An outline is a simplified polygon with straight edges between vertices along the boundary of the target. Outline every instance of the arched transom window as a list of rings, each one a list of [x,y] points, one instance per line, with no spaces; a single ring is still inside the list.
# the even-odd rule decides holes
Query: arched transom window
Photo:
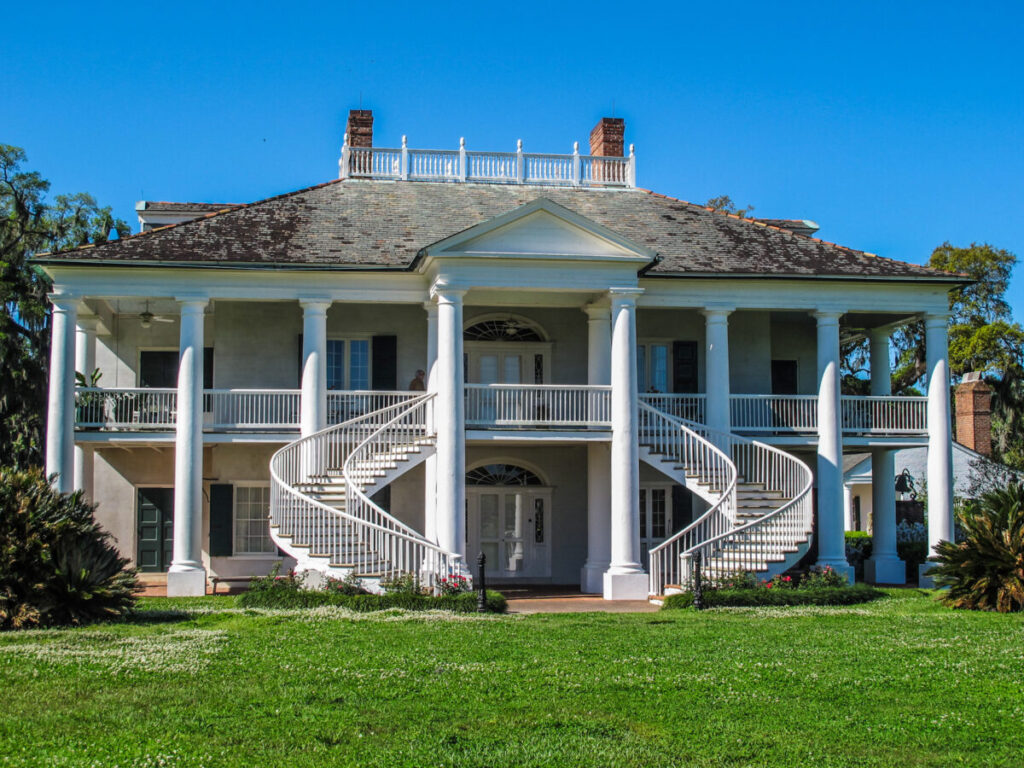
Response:
[[[467,327],[464,332],[464,341],[497,342],[541,342],[546,341],[538,328],[522,320],[509,317],[507,318],[495,318],[483,320]]]
[[[522,467],[509,464],[500,463],[484,465],[468,471],[466,475],[466,484],[474,486],[543,486],[543,482],[536,474]]]

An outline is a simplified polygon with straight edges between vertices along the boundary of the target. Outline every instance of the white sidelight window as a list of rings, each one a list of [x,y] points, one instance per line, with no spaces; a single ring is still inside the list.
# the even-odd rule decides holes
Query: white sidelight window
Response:
[[[236,485],[235,490],[234,531],[234,541],[233,554],[238,555],[275,553],[276,548],[270,536],[269,519],[270,487],[266,485]]]
[[[333,338],[327,340],[327,387],[331,390],[369,390],[371,386],[371,344],[369,338]]]
[[[638,391],[642,393],[647,392],[666,393],[672,391],[670,379],[670,345],[666,343],[640,343],[637,348],[638,384]]]
[[[639,512],[641,555],[641,562],[646,570],[648,563],[648,553],[650,549],[662,543],[672,532],[672,501],[671,486],[666,485],[656,486],[645,485],[640,488],[639,495]]]

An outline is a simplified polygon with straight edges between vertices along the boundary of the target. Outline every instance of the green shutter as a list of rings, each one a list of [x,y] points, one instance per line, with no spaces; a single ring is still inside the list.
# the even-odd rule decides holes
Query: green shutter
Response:
[[[213,484],[210,488],[210,556],[231,556],[233,552],[233,486],[229,484]]]
[[[398,390],[397,371],[397,336],[388,335],[386,336],[374,336],[372,340],[372,390]]]

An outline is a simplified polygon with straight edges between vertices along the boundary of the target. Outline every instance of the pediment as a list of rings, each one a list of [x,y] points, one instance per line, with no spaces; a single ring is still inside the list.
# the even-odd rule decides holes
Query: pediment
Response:
[[[596,223],[546,199],[541,198],[441,241],[425,249],[428,256],[436,258],[458,257],[585,260],[648,263],[656,257],[654,252]]]

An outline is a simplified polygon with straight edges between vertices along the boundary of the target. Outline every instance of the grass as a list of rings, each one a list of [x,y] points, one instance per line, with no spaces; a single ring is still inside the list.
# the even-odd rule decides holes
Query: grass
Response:
[[[884,766],[1020,766],[1024,747],[1024,616],[955,612],[937,605],[929,593],[891,589],[887,598],[863,606],[734,609],[694,612],[485,616],[400,612],[356,614],[334,607],[299,610],[240,609],[231,597],[144,600],[141,620],[126,624],[0,634],[0,766],[535,766]]]

